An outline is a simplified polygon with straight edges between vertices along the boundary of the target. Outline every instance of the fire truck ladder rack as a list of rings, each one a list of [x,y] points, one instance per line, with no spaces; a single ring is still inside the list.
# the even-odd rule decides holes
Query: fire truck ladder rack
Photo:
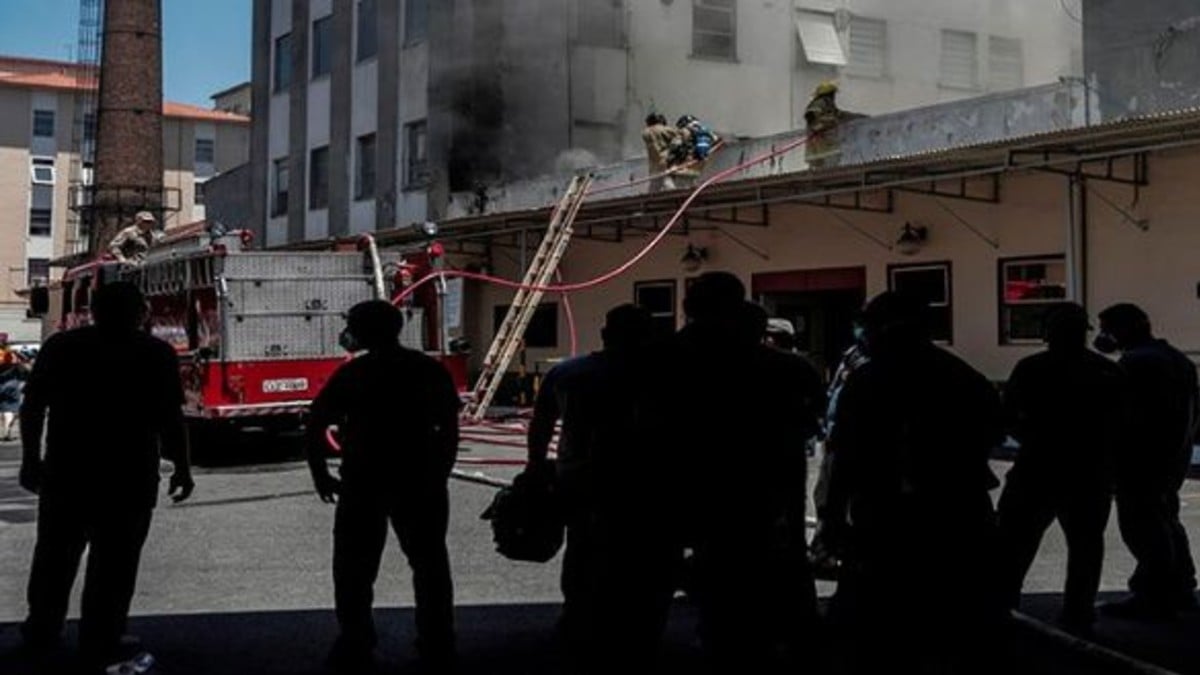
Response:
[[[496,393],[503,377],[521,346],[525,333],[544,294],[541,289],[551,282],[573,234],[573,223],[587,195],[592,179],[591,175],[581,175],[573,178],[551,218],[550,224],[525,274],[522,286],[516,293],[504,320],[500,326],[485,358],[482,371],[464,412],[467,418],[476,421],[482,420]]]

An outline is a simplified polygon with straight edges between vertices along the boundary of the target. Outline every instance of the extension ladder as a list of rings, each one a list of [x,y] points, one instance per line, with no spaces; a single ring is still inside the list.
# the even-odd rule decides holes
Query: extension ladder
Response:
[[[496,393],[504,376],[521,346],[525,332],[544,294],[543,288],[551,282],[573,234],[573,223],[587,195],[592,179],[590,175],[573,178],[551,217],[551,222],[526,272],[521,286],[516,293],[506,315],[493,340],[484,361],[483,368],[464,413],[465,418],[475,421],[482,420]]]

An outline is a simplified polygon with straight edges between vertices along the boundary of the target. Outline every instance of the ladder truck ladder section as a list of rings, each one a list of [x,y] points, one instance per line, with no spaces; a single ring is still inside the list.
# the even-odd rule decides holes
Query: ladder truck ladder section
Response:
[[[551,216],[550,224],[501,325],[498,330],[485,358],[482,371],[464,412],[466,418],[475,421],[482,420],[496,393],[503,377],[520,348],[526,330],[544,294],[541,289],[550,284],[573,235],[573,223],[587,196],[592,179],[591,175],[574,177]]]

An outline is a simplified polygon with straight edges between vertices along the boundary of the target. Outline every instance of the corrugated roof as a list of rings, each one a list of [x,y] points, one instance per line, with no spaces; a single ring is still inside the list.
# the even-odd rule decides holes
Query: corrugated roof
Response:
[[[246,124],[250,123],[250,118],[245,116],[223,111],[210,109],[176,102],[164,102],[164,115],[168,117],[188,119],[200,121],[229,122],[229,123]]]

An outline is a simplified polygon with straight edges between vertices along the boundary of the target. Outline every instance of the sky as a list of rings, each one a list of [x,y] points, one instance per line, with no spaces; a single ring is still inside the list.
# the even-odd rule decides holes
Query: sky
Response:
[[[212,94],[250,79],[251,47],[251,0],[163,0],[164,24],[164,93],[167,100],[209,107]],[[78,38],[79,0],[0,0],[0,54],[73,61]]]

